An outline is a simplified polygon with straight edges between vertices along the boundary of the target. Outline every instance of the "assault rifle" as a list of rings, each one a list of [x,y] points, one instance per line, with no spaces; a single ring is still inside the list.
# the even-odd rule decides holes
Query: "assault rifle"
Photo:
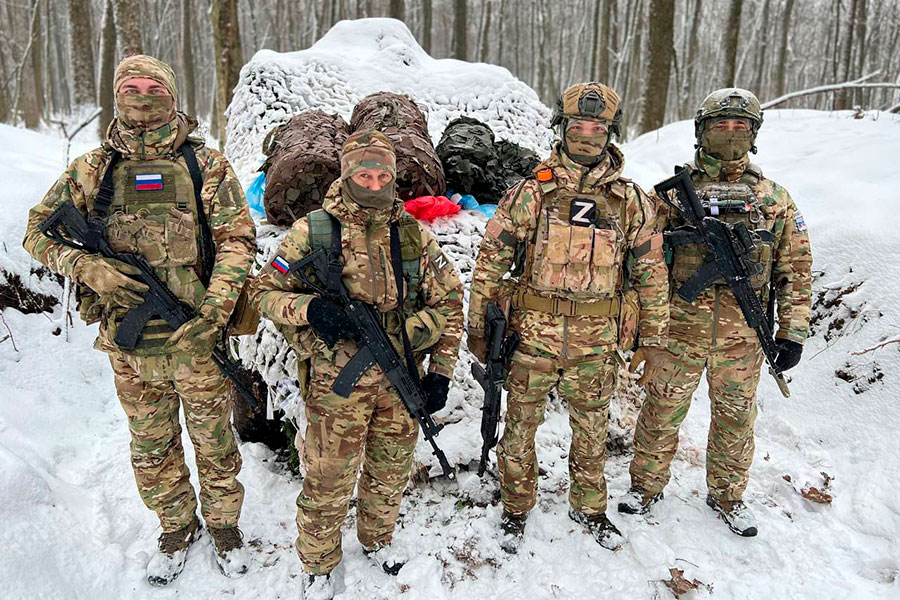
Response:
[[[434,439],[444,426],[437,425],[426,409],[426,397],[418,377],[414,377],[411,371],[415,366],[405,364],[384,329],[381,313],[368,303],[352,299],[340,278],[341,268],[340,257],[321,248],[290,264],[289,273],[299,279],[305,288],[319,296],[336,303],[342,308],[350,325],[350,337],[356,340],[358,350],[332,384],[332,391],[347,399],[361,377],[376,364],[381,368],[388,380],[394,387],[410,415],[418,421],[425,439],[430,445],[441,466],[443,473],[451,480],[455,479],[455,473]],[[310,270],[315,277],[316,282],[310,276]]]
[[[143,293],[144,302],[128,311],[119,325],[114,342],[125,351],[132,350],[136,347],[145,326],[149,320],[157,317],[164,320],[174,330],[195,317],[196,313],[193,308],[178,298],[156,274],[155,270],[143,256],[133,253],[117,253],[109,245],[105,237],[105,226],[102,220],[95,217],[86,217],[70,202],[63,202],[37,227],[45,236],[66,246],[126,263],[139,269],[140,273],[132,277],[148,286],[149,290]],[[239,365],[229,357],[225,349],[217,344],[211,358],[227,378],[234,384],[236,389],[256,412],[265,412],[265,405],[258,399],[242,379]]]
[[[674,176],[654,186],[657,195],[679,213],[684,220],[696,229],[699,240],[707,245],[709,253],[694,282],[688,281],[677,293],[688,302],[694,301],[701,291],[720,278],[724,279],[733,292],[746,322],[756,332],[771,373],[784,397],[790,397],[790,392],[782,371],[776,364],[777,347],[773,337],[772,326],[749,279],[760,272],[759,266],[749,260],[749,254],[757,247],[754,238],[744,222],[737,222],[731,225],[707,215],[688,171],[680,167],[676,167]],[[668,193],[674,189],[678,205],[670,201]]]
[[[495,303],[488,303],[485,318],[485,339],[487,346],[486,368],[474,361],[471,366],[472,375],[484,391],[484,401],[482,409],[481,434],[483,442],[477,476],[483,476],[489,459],[489,451],[497,445],[500,415],[502,386],[506,375],[506,364],[520,342],[519,333],[513,332],[507,337],[507,320],[502,310]]]

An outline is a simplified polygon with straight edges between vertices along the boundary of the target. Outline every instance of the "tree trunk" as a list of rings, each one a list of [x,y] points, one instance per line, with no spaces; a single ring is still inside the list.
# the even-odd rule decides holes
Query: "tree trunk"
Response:
[[[866,0],[859,0],[857,6],[858,10],[855,19],[856,31],[855,35],[856,43],[856,76],[863,76],[865,63],[867,36],[867,4]],[[865,105],[863,101],[865,90],[854,90],[852,103],[855,105]]]
[[[753,82],[752,91],[759,97],[767,96],[763,89],[764,81],[764,75],[766,68],[766,58],[770,56],[769,28],[768,25],[770,10],[770,0],[763,0],[763,4],[759,34],[759,40],[756,58],[755,73],[753,73]]]
[[[848,81],[852,79],[850,75],[851,67],[851,59],[854,42],[855,27],[853,21],[857,13],[858,7],[858,0],[852,0],[850,12],[850,22],[846,29],[847,32],[842,49],[841,68],[841,80]],[[835,110],[845,110],[851,107],[852,92],[848,90],[843,90],[836,95]]]
[[[723,79],[723,85],[735,88],[736,83],[737,55],[743,0],[731,0],[728,18],[725,28],[724,51],[724,61],[725,71]]]
[[[433,10],[432,0],[423,0],[423,5],[422,9],[423,13],[423,27],[422,46],[426,53],[431,54],[432,48],[432,8]]]
[[[94,57],[92,43],[93,38],[90,5],[79,0],[68,0],[70,27],[70,41],[72,68],[70,76],[73,84],[74,95],[73,100],[76,105],[95,104],[96,100],[95,91],[96,87],[95,82]]]
[[[651,0],[649,11],[650,15],[649,32],[649,60],[646,79],[644,85],[643,109],[640,129],[640,133],[660,128],[664,123],[673,51],[675,7],[675,0]]]
[[[794,3],[794,0],[786,0],[782,22],[781,37],[779,47],[778,59],[776,63],[776,91],[775,96],[780,98],[785,92],[785,83],[788,44],[788,35],[791,25],[791,20]]]
[[[41,6],[44,2],[39,1],[35,6],[35,13],[31,33],[30,65],[31,75],[31,84],[26,83],[26,103],[24,107],[25,124],[27,128],[37,128],[44,113],[44,100],[42,44],[43,40],[41,12]]]
[[[224,149],[226,140],[226,120],[223,114],[231,102],[233,91],[239,80],[240,70],[243,63],[237,9],[237,0],[213,0],[211,13],[216,64],[217,84],[217,110],[220,114],[218,133],[220,145]]]
[[[404,0],[390,0],[389,13],[390,17],[401,21],[405,21],[405,4]]]
[[[488,62],[489,58],[489,51],[491,35],[491,8],[492,8],[490,0],[486,0],[486,14],[483,22],[482,33],[481,37],[482,41],[480,56],[480,62]]]
[[[194,63],[192,43],[193,32],[192,31],[192,7],[191,0],[182,0],[182,50],[183,62],[182,71],[184,86],[183,95],[185,111],[191,115],[196,115],[195,94],[195,84]]]
[[[466,0],[454,0],[454,11],[455,15],[453,45],[453,54],[456,59],[465,61],[467,58],[467,4]]]
[[[98,134],[100,139],[104,139],[107,128],[114,117],[114,80],[116,39],[116,33],[112,0],[105,0],[101,29],[100,64],[98,95],[101,112],[98,122]]]
[[[119,46],[123,57],[144,53],[143,49],[139,13],[138,0],[114,0],[114,14]]]

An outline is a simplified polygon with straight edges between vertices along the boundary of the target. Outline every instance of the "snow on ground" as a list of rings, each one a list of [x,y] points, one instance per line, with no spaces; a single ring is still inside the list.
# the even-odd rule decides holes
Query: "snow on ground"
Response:
[[[461,115],[470,116],[489,123],[498,139],[514,139],[517,143],[541,153],[548,151],[552,136],[544,127],[551,113],[539,100],[537,94],[503,67],[482,63],[474,64],[451,59],[434,59],[422,50],[404,23],[391,19],[363,19],[339,22],[309,49],[288,53],[260,50],[243,68],[228,115],[226,152],[245,186],[249,185],[264,157],[261,152],[263,139],[270,129],[286,121],[295,113],[316,108],[341,115],[349,122],[353,108],[359,100],[372,93],[386,91],[409,95],[427,114],[429,130],[435,144],[449,121]]]

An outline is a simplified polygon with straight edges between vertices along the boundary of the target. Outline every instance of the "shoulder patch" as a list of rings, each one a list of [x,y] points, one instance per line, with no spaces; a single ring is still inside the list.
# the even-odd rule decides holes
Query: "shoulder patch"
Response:
[[[796,230],[799,232],[803,232],[807,231],[807,225],[803,216],[798,210],[794,214],[794,219]]]
[[[290,270],[290,266],[287,260],[279,255],[276,256],[271,263],[273,267],[284,275],[286,275]]]
[[[542,183],[545,183],[553,180],[554,177],[552,169],[548,167],[541,167],[535,171],[535,175],[537,180]]]

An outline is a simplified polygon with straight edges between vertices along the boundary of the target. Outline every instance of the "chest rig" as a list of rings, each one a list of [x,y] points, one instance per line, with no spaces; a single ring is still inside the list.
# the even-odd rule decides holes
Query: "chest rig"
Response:
[[[541,190],[542,202],[533,241],[527,246],[523,284],[517,297],[517,305],[556,314],[616,316],[619,308],[618,294],[621,290],[626,241],[624,231],[627,183],[619,179],[592,189],[579,191],[559,181],[550,167],[541,164],[534,173]]]
[[[772,232],[774,221],[767,218],[763,201],[756,194],[755,190],[762,179],[762,173],[751,164],[738,180],[731,182],[710,181],[700,177],[700,172],[692,165],[685,165],[690,172],[706,214],[729,224],[743,222],[751,233],[754,248],[747,258],[756,266],[755,273],[750,280],[755,289],[762,290],[770,281],[774,250],[774,236]],[[673,229],[665,232],[666,255],[671,257],[670,276],[674,283],[682,284],[689,280],[706,262],[708,251],[695,228],[683,224],[676,218]],[[723,279],[718,279],[713,285],[726,285]]]
[[[92,214],[105,219],[107,240],[114,251],[141,254],[155,269],[157,275],[178,298],[197,309],[204,300],[213,262],[211,237],[205,213],[201,208],[200,192],[203,182],[192,146],[183,144],[178,159],[169,156],[139,161],[125,160],[114,150],[91,210]],[[135,349],[129,352],[142,357],[168,353],[162,348],[174,331],[163,319],[154,319],[147,323]],[[108,306],[104,318],[107,340],[113,340],[120,322],[128,309]]]
[[[405,283],[405,293],[402,304],[402,312],[408,315],[420,309],[419,291],[421,281],[420,262],[422,254],[421,234],[418,223],[413,217],[404,213],[397,226],[400,245],[402,279]],[[320,249],[333,252],[334,240],[340,241],[340,226],[336,219],[322,208],[310,212],[307,216],[309,226],[310,244],[313,251]],[[396,333],[399,329],[398,309],[384,313],[385,327],[389,333]]]

